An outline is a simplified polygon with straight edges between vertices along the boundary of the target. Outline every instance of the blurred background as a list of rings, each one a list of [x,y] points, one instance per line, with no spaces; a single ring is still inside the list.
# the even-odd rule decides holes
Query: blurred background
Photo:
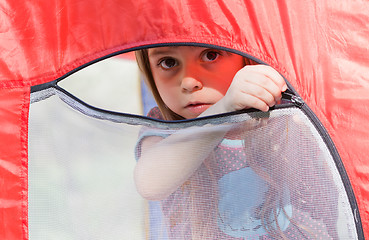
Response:
[[[148,204],[137,193],[133,179],[133,170],[136,162],[135,155],[135,147],[138,135],[141,127],[92,118],[77,111],[64,103],[57,94],[41,101],[32,103],[30,107],[29,128],[29,196],[29,232],[30,240],[51,239],[67,240],[72,239],[145,239],[148,233]],[[140,115],[144,114],[154,103],[146,88],[142,83],[142,78],[132,53],[129,53],[104,60],[87,67],[58,82],[60,86],[84,102],[95,107],[112,111]]]

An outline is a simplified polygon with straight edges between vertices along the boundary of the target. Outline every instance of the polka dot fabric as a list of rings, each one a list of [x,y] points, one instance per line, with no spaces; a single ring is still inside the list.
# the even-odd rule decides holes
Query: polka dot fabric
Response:
[[[219,146],[216,150],[215,157],[215,158],[217,165],[217,167],[220,169],[221,175],[229,174],[227,173],[238,170],[245,167],[249,167],[247,162],[246,159],[246,155],[244,150],[245,149],[241,147],[233,148],[228,146],[220,145]],[[220,175],[219,178],[221,177]]]
[[[325,196],[320,185],[327,189],[335,189],[331,182],[325,180],[321,170],[321,166],[314,163],[312,159],[307,158],[310,147],[297,152],[302,156],[294,158],[304,160],[289,163],[288,169],[298,169],[298,174],[290,173],[292,177],[284,182],[289,190],[286,199],[279,200],[280,205],[275,208],[279,220],[268,222],[273,226],[272,231],[268,230],[264,223],[256,223],[262,218],[258,209],[265,204],[264,200],[257,200],[254,195],[267,196],[270,190],[266,177],[256,173],[249,175],[254,171],[255,161],[251,167],[250,159],[259,159],[256,161],[265,161],[260,164],[271,163],[271,169],[275,169],[273,160],[281,158],[278,151],[283,152],[283,146],[277,141],[272,146],[279,145],[278,149],[272,148],[273,152],[261,144],[263,140],[262,135],[255,131],[253,139],[223,139],[215,148],[211,155],[191,178],[166,199],[161,201],[161,208],[164,218],[164,223],[169,239],[200,239],[227,240],[249,239],[268,240],[287,239],[293,240],[310,239],[337,239],[337,233],[335,227],[330,224],[337,218],[334,202],[335,194],[326,201],[322,201]],[[196,235],[196,224],[206,225],[207,234],[202,234],[200,238]],[[158,108],[153,108],[148,116],[154,118],[163,119]],[[236,219],[232,219],[222,227],[219,221],[221,214],[223,217],[236,216]],[[267,132],[282,135],[276,129],[284,129],[278,125]],[[256,230],[248,230],[248,221],[252,221]],[[244,231],[244,234],[233,234],[232,230]],[[259,187],[259,191],[252,191],[253,184]],[[284,226],[275,227],[281,223],[279,216],[284,221]],[[302,135],[296,137],[305,141],[306,136]],[[278,137],[272,135],[267,137],[278,139]],[[248,186],[250,191],[244,190],[244,186]],[[303,146],[305,142],[297,144]],[[262,180],[255,181],[255,177]],[[233,228],[233,226],[239,226],[243,227]],[[266,190],[262,187],[266,185]],[[283,229],[277,233],[278,229]],[[204,223],[203,219],[207,219]]]

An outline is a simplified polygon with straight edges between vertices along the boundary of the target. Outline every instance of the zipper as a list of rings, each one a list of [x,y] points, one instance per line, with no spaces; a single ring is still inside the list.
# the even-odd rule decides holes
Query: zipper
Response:
[[[354,219],[358,237],[358,239],[365,239],[363,230],[362,223],[356,199],[352,186],[341,158],[335,146],[335,145],[328,132],[314,112],[311,109],[300,97],[295,94],[295,90],[291,89],[293,90],[288,89],[282,94],[282,98],[290,100],[296,107],[300,108],[312,123],[316,129],[326,145],[335,163],[336,167],[338,171],[345,189],[350,205]]]

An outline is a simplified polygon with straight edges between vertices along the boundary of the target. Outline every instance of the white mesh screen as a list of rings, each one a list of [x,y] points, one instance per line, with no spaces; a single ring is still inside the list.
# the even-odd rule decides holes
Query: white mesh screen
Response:
[[[318,133],[299,108],[285,108],[271,111],[268,117],[263,113],[233,115],[181,123],[169,124],[131,117],[98,112],[84,107],[62,93],[57,94],[41,101],[31,104],[29,128],[29,225],[30,239],[229,239],[357,239],[354,218],[343,183],[328,149]],[[137,159],[143,153],[141,147],[144,142],[153,137],[163,138],[162,144],[168,144],[167,151],[158,151],[152,157],[161,169],[166,169],[165,158],[175,161],[197,154],[205,153],[206,158],[188,179],[179,182],[177,187],[160,201],[146,201],[136,190],[133,174]],[[33,99],[42,98],[44,93],[35,93]],[[162,186],[173,185],[173,182],[164,181]],[[64,103],[72,104],[75,109]],[[154,186],[151,191],[156,195]]]

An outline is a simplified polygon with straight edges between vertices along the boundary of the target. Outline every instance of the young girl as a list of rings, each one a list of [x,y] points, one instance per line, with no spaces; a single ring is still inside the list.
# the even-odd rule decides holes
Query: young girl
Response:
[[[266,167],[261,167],[245,146],[253,146],[249,132],[261,124],[247,123],[237,126],[227,125],[209,131],[200,128],[193,131],[184,129],[174,132],[156,134],[147,129],[142,131],[138,146],[138,160],[135,170],[135,182],[139,193],[148,200],[161,200],[163,213],[167,227],[169,239],[302,239],[312,232],[306,226],[293,223],[291,202],[288,191],[265,171]],[[158,106],[149,113],[150,117],[167,120],[189,119],[250,108],[258,109],[265,112],[281,100],[282,93],[286,90],[287,86],[282,76],[271,67],[257,64],[241,56],[226,51],[208,48],[185,46],[175,46],[146,49],[136,52],[136,58],[141,69],[145,74]],[[318,230],[328,239],[327,230],[323,227]],[[235,186],[235,182],[247,183]]]

